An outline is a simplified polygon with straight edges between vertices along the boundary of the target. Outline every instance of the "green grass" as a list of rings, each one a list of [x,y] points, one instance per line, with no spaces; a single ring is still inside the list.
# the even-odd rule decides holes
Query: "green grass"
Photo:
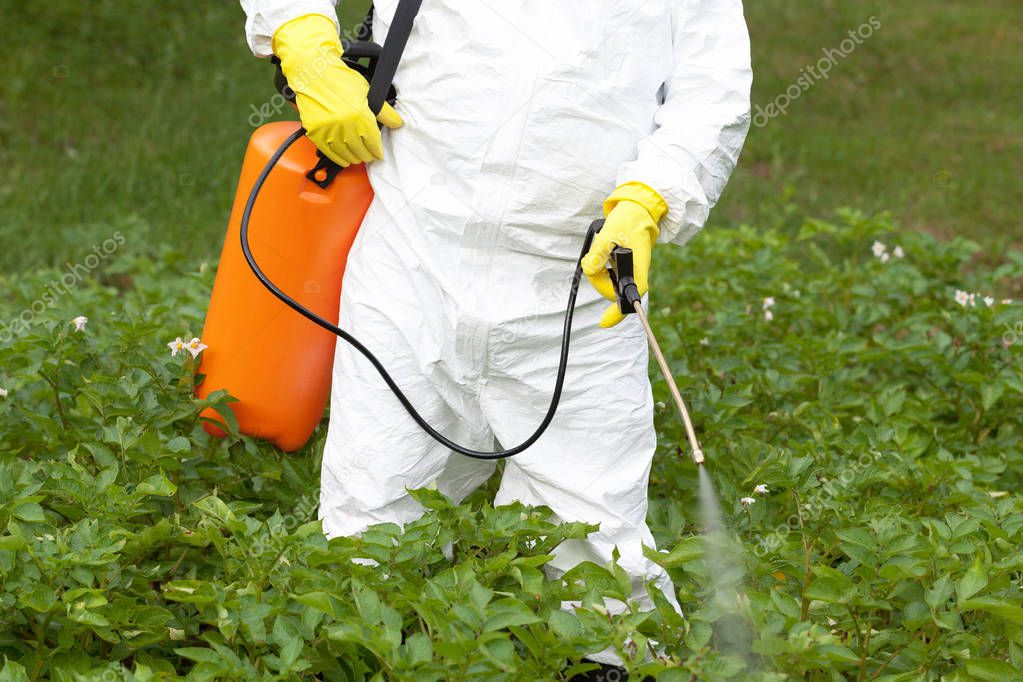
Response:
[[[9,46],[0,87],[0,211],[1,267],[8,271],[78,259],[118,228],[126,232],[130,248],[142,250],[159,241],[187,247],[208,258],[216,258],[250,126],[251,108],[272,96],[269,66],[250,57],[242,35],[242,13],[235,2],[199,3],[176,0],[126,4],[108,0],[86,3],[57,0],[29,5],[5,2],[3,34]],[[1023,238],[1016,168],[1023,152],[1023,6],[1013,0],[902,1],[898,3],[778,0],[749,0],[746,8],[754,42],[756,81],[754,103],[765,106],[798,77],[800,71],[875,13],[883,27],[791,107],[788,114],[751,133],[745,155],[714,219],[715,224],[796,222],[793,215],[828,215],[840,205],[891,211],[902,224],[945,236],[962,234],[985,241]],[[346,3],[348,24],[360,17],[361,3]]]
[[[789,114],[751,132],[746,150],[717,219],[766,221],[783,196],[805,214],[823,214],[844,204],[870,211],[891,209],[901,224],[947,237],[962,234],[985,242],[1001,236],[1016,242],[1023,237],[1017,171],[1023,145],[1023,4],[1009,0],[929,2],[918,0],[856,2],[759,0],[746,3],[754,44],[756,82],[753,105],[765,106],[799,77],[800,69],[819,60],[823,48],[836,48],[849,32],[875,16],[882,27],[790,107]]]

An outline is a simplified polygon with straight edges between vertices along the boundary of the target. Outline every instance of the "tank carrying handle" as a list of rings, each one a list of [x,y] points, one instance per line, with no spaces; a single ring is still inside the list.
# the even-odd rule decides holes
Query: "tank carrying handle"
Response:
[[[327,189],[339,173],[343,170],[341,166],[330,159],[320,151],[317,151],[318,161],[316,165],[306,173],[306,178],[318,186],[322,189]]]

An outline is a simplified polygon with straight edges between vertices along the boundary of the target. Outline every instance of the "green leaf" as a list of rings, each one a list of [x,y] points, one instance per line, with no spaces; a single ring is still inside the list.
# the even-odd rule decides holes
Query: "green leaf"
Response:
[[[169,453],[176,454],[183,454],[191,452],[191,443],[189,439],[183,436],[178,436],[169,440],[166,445],[166,448]]]
[[[496,601],[489,605],[486,611],[486,616],[483,626],[483,631],[490,631],[503,629],[513,626],[520,626],[540,622],[540,618],[527,606],[521,602],[511,598],[507,598]]]
[[[972,597],[985,587],[988,583],[988,577],[981,557],[978,553],[971,566],[964,575],[958,582],[956,586],[957,599],[960,604],[964,601]]]
[[[1023,608],[1009,603],[992,598],[976,598],[963,601],[959,606],[962,611],[973,611],[977,610],[989,613],[1017,625],[1023,625]]]
[[[217,593],[213,586],[206,581],[194,580],[176,580],[163,584],[162,590],[167,599],[183,603],[204,604],[214,603],[217,599]]]
[[[433,649],[431,639],[424,633],[420,632],[416,632],[406,638],[404,646],[405,653],[410,665],[414,666],[420,664],[429,662],[433,657]]]
[[[280,649],[280,657],[286,667],[291,668],[298,659],[305,646],[299,627],[289,617],[279,616],[275,620],[272,632],[273,641]]]
[[[817,566],[814,570],[817,576],[806,589],[806,596],[811,599],[831,603],[846,603],[854,597],[856,592],[855,586],[849,577],[833,569]]]
[[[924,598],[929,607],[936,610],[946,603],[952,596],[954,588],[950,580],[947,575],[944,575],[934,582],[930,588],[926,590]]]
[[[228,526],[235,520],[235,516],[229,507],[225,502],[215,495],[209,495],[193,502],[193,506],[198,509],[206,516],[216,520],[220,525]]]
[[[989,410],[1002,396],[1005,392],[1006,386],[1002,381],[994,380],[996,381],[987,381],[981,384],[980,389],[982,406],[984,410]]]
[[[27,540],[22,535],[4,535],[0,537],[0,551],[19,551],[28,548],[29,545]]]
[[[861,658],[849,648],[845,646],[827,644],[820,647],[820,651],[831,661],[850,664],[858,664]]]
[[[628,595],[619,594],[617,581],[612,573],[606,569],[592,562],[587,561],[579,564],[565,573],[562,579],[568,584],[595,590],[603,594],[627,600]]]
[[[68,614],[71,620],[79,623],[97,627],[106,627],[111,624],[104,616],[88,610],[81,604],[75,604],[71,606]]]
[[[175,485],[161,472],[147,478],[137,486],[136,491],[143,494],[168,497],[173,496],[177,489]]]
[[[319,610],[333,617],[337,615],[333,606],[332,596],[327,593],[319,591],[298,595],[291,595],[292,598],[299,603]]]
[[[361,581],[352,580],[352,589],[356,607],[363,620],[370,624],[376,624],[381,622],[381,606],[379,597],[375,592],[364,585]]]
[[[0,672],[0,682],[29,682],[30,679],[25,668],[16,662],[9,659],[4,656],[4,665]]]
[[[468,596],[471,603],[479,612],[483,613],[485,608],[493,596],[493,591],[485,587],[473,579]]]
[[[868,530],[860,528],[837,529],[836,534],[840,540],[839,547],[846,555],[864,565],[873,567],[877,566],[879,559],[877,552],[877,545],[875,536]]]
[[[989,680],[993,682],[1000,682],[1019,678],[1019,672],[1015,667],[1006,662],[995,659],[989,659],[969,658],[964,661],[966,671],[970,674],[972,679],[979,680]]]
[[[184,647],[175,649],[175,653],[184,658],[199,663],[206,663],[219,664],[221,660],[220,655],[214,650],[209,648],[193,647]]]
[[[650,560],[665,568],[674,568],[698,559],[704,555],[705,543],[699,535],[683,539],[668,552],[662,552],[646,546],[643,547],[644,556]]]
[[[552,629],[562,640],[571,641],[578,637],[583,632],[583,627],[579,619],[575,614],[559,609],[555,609],[548,615],[548,620]]]
[[[20,596],[18,602],[38,612],[43,613],[49,612],[57,603],[57,598],[53,589],[42,583],[35,583],[30,591],[28,591]]]
[[[42,506],[35,502],[25,502],[16,505],[12,511],[14,517],[26,522],[45,522],[45,515]]]

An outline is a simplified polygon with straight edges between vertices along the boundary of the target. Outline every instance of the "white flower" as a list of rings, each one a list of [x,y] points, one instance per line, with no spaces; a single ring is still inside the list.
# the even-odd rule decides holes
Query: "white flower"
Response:
[[[763,301],[763,309],[767,310],[775,305],[775,301],[774,297],[766,297]]]
[[[995,302],[994,298],[990,296],[986,296],[982,299],[988,307],[993,307]]]
[[[882,253],[879,258],[880,258],[881,262],[884,263],[888,262],[891,256],[887,253]]]
[[[84,316],[78,316],[71,321],[75,328],[75,331],[79,332],[83,332],[88,322],[88,318]]]
[[[959,305],[964,306],[968,304],[970,299],[970,295],[966,292],[962,290],[956,290],[955,296],[955,300]]]
[[[0,398],[4,398],[8,397],[9,393],[7,389],[5,388],[0,388]]]
[[[758,484],[754,489],[754,494],[768,494],[770,489],[764,484]]]
[[[971,292],[968,296],[969,305],[972,307],[976,307],[976,298],[977,294]]]
[[[709,338],[705,337],[698,342],[702,346],[709,346],[710,344]]]
[[[1008,298],[1004,299],[1002,299],[1001,304],[1006,305],[1011,305],[1013,301],[1012,299]]]
[[[879,241],[875,241],[871,248],[872,252],[875,257],[880,258],[886,253],[887,249],[886,245]]]
[[[768,310],[764,310],[764,317],[765,321],[769,321],[768,322],[773,320],[773,315],[772,311]]]
[[[752,497],[744,497],[740,499],[740,503],[746,508],[755,503],[756,499]]]
[[[901,246],[896,246],[893,251],[892,254],[897,258],[903,258],[905,254]]]
[[[194,338],[186,345],[186,349],[192,356],[194,360],[203,351],[209,347],[201,342],[199,338]]]
[[[171,355],[172,357],[176,356],[178,352],[185,349],[186,345],[180,336],[174,340],[166,345],[171,349]]]

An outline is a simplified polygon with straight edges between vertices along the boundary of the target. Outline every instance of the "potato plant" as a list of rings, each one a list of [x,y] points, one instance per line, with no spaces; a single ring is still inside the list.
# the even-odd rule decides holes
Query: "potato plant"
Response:
[[[378,525],[359,538],[324,539],[315,515],[321,431],[303,452],[290,456],[237,433],[215,440],[202,430],[199,412],[210,405],[229,418],[230,395],[194,399],[194,361],[187,349],[172,355],[167,342],[199,336],[213,269],[185,253],[127,245],[72,292],[42,300],[58,270],[1,278],[0,320],[29,320],[0,343],[0,680],[310,679],[343,680],[564,680],[584,669],[586,652],[616,649],[635,678],[666,680],[1007,680],[1023,670],[1023,509],[1018,492],[1023,474],[1023,305],[1007,300],[1021,285],[1023,258],[1017,253],[991,256],[964,239],[945,242],[895,230],[889,220],[844,212],[833,222],[809,221],[797,230],[711,229],[687,247],[658,253],[651,314],[694,415],[730,530],[727,556],[738,576],[732,600],[715,599],[716,573],[697,509],[696,474],[665,384],[654,380],[660,448],[651,479],[651,522],[661,550],[648,553],[672,572],[684,618],[656,591],[654,612],[608,612],[604,600],[625,600],[632,587],[620,567],[585,564],[560,577],[545,571],[553,546],[595,530],[583,523],[560,524],[543,508],[490,506],[486,489],[457,506],[432,489],[413,491],[428,513],[406,528]]]

